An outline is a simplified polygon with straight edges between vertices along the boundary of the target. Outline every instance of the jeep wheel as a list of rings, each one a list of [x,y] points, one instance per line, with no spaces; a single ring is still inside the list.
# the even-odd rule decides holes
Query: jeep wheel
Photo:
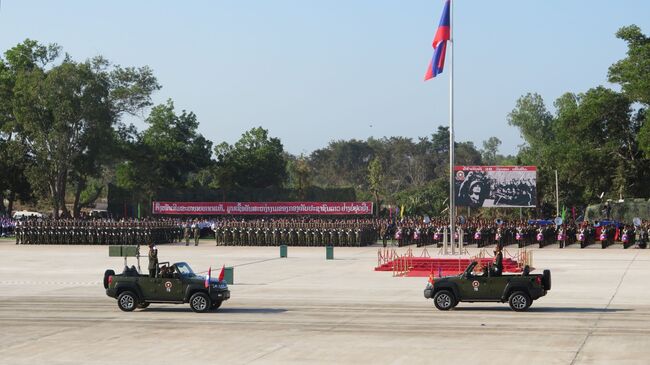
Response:
[[[222,302],[222,300],[217,300],[212,303],[211,309],[215,310],[219,308],[221,306]]]
[[[193,311],[198,312],[204,312],[208,311],[211,307],[211,301],[208,295],[202,292],[198,292],[191,296],[190,301],[190,305]]]
[[[108,281],[108,277],[110,276],[114,276],[115,274],[114,270],[106,270],[104,274],[103,281],[104,288],[107,289],[109,285]]]
[[[532,301],[526,292],[518,291],[511,294],[509,298],[509,304],[512,310],[517,311],[524,311],[528,309],[532,303]]]
[[[145,302],[143,303],[139,303],[138,306],[139,309],[144,309],[148,307],[149,307],[150,303],[149,302]]]
[[[441,290],[435,294],[433,299],[435,307],[440,310],[448,310],[452,308],[456,305],[456,301],[454,295],[450,292],[446,290]]]
[[[125,291],[120,294],[117,299],[118,305],[119,308],[123,311],[133,311],[137,306],[138,300],[136,296],[133,292],[127,291]]]

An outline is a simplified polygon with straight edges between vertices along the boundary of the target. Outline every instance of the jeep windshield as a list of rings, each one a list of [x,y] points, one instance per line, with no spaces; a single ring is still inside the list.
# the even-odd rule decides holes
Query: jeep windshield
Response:
[[[176,267],[181,276],[186,277],[195,277],[196,275],[188,264],[184,262],[180,262],[175,264]]]

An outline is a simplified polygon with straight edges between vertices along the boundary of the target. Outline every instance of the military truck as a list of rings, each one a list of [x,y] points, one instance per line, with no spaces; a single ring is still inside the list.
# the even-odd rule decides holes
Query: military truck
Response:
[[[171,265],[167,262],[160,263],[155,277],[141,274],[133,267],[126,267],[121,274],[117,274],[112,270],[106,270],[104,274],[104,286],[109,297],[116,298],[118,306],[122,311],[132,311],[137,308],[146,308],[152,303],[168,303],[179,304],[188,303],[194,312],[206,312],[210,310],[219,308],[224,301],[230,299],[230,292],[226,282],[212,277],[206,281],[206,277],[196,275],[188,264],[184,262],[175,263]]]
[[[551,288],[551,274],[549,270],[544,270],[542,274],[530,274],[530,270],[527,265],[521,274],[507,274],[495,275],[489,266],[479,267],[478,262],[472,261],[463,273],[457,276],[444,277],[435,279],[431,276],[424,291],[424,298],[433,299],[435,307],[440,310],[448,310],[453,308],[460,302],[508,302],[513,311],[525,311],[530,307],[533,301],[545,295]]]

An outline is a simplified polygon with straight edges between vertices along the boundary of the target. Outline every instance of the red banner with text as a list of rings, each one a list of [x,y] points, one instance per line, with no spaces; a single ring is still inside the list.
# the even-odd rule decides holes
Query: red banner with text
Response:
[[[373,202],[153,202],[153,214],[184,215],[369,215],[373,213]]]

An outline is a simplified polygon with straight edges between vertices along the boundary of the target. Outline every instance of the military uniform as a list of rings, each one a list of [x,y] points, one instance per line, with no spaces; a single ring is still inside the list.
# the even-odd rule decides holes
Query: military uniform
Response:
[[[194,223],[193,228],[194,240],[195,246],[198,246],[200,237],[200,231],[201,231],[200,227],[198,223]]]
[[[150,248],[148,256],[149,260],[148,268],[150,277],[156,277],[158,265],[158,252],[157,248],[153,245],[150,245],[149,248]]]
[[[186,246],[189,246],[190,236],[190,228],[189,224],[186,224],[184,228],[184,237]]]

